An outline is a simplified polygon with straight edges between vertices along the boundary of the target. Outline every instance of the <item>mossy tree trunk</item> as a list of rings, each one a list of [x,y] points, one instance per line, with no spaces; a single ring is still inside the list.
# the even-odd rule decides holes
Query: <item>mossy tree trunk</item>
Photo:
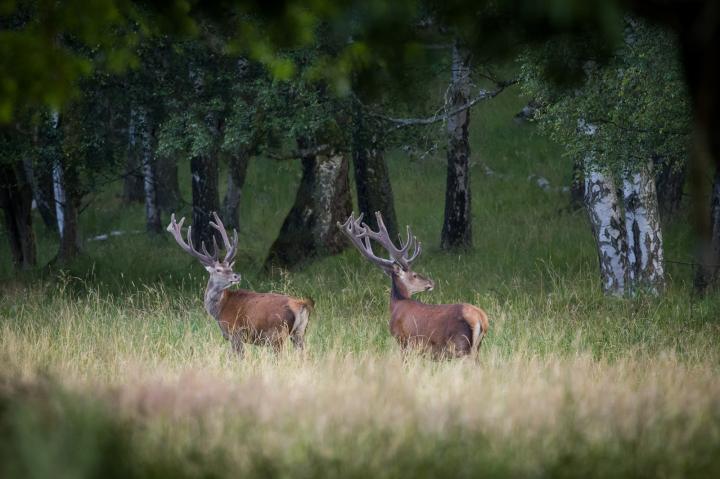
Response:
[[[343,250],[347,245],[341,231],[335,226],[338,221],[344,221],[352,211],[352,202],[350,191],[348,172],[349,166],[345,156],[332,152],[327,155],[321,155],[303,158],[302,163],[303,173],[293,206],[285,219],[277,238],[271,247],[265,263],[266,270],[276,266],[286,268],[292,268],[303,262],[316,257],[336,254]]]

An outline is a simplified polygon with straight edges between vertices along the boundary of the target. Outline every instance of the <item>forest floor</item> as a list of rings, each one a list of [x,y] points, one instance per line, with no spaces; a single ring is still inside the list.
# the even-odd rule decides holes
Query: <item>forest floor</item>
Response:
[[[436,280],[436,290],[421,297],[428,302],[469,302],[487,310],[492,325],[478,358],[437,363],[421,357],[402,358],[387,329],[388,280],[352,250],[308,264],[295,272],[260,273],[261,263],[293,200],[300,173],[299,164],[258,159],[252,163],[242,201],[240,249],[236,270],[243,274],[243,287],[311,296],[315,301],[304,354],[250,347],[239,361],[201,306],[206,273],[166,235],[152,239],[143,234],[143,205],[122,206],[117,187],[94,196],[80,219],[85,239],[119,230],[126,234],[84,243],[83,256],[65,268],[13,274],[4,236],[0,241],[0,477],[502,477],[720,477],[720,294],[700,299],[691,294],[692,269],[685,264],[668,263],[668,291],[659,298],[610,299],[601,295],[594,246],[584,212],[568,209],[571,163],[558,148],[537,135],[532,125],[516,125],[511,118],[524,101],[510,92],[472,111],[474,250],[445,254],[438,248],[443,209],[445,174],[443,150],[416,161],[399,151],[388,155],[400,224],[410,224],[425,248],[416,268]],[[667,259],[692,262],[692,233],[683,210],[664,227]],[[38,226],[41,261],[52,259],[58,240]],[[552,188],[543,190],[531,175],[546,178]],[[181,181],[189,186],[189,175],[184,166]]]

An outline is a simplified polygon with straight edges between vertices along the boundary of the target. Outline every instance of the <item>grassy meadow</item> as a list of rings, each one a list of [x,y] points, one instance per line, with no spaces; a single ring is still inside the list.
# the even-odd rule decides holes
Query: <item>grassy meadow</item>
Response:
[[[278,356],[266,349],[249,346],[242,361],[235,356],[201,306],[206,272],[166,235],[152,239],[143,234],[143,206],[121,206],[118,184],[94,196],[80,219],[85,240],[117,229],[127,233],[104,241],[85,241],[83,256],[70,265],[20,274],[13,273],[4,236],[0,244],[0,477],[507,477],[711,477],[720,475],[720,295],[697,298],[691,294],[692,269],[685,264],[668,263],[668,291],[660,298],[609,299],[601,295],[593,243],[584,211],[570,211],[567,192],[542,190],[528,176],[541,175],[555,188],[570,185],[571,166],[558,147],[539,137],[531,125],[516,125],[511,118],[524,101],[509,91],[472,111],[474,250],[448,254],[438,249],[443,210],[445,175],[443,149],[422,160],[411,160],[400,151],[388,154],[399,222],[411,225],[425,247],[416,268],[436,280],[436,290],[421,297],[428,302],[470,302],[488,311],[492,327],[477,358],[437,363],[421,357],[402,358],[387,329],[389,282],[353,250],[311,263],[297,271],[262,274],[259,268],[291,205],[300,176],[299,164],[258,159],[252,163],[242,201],[240,251],[235,269],[243,274],[243,287],[311,296],[316,302],[302,355],[289,348]],[[685,210],[664,227],[667,260],[692,261],[693,242]],[[48,262],[56,252],[56,239],[37,221],[40,259]],[[185,199],[190,199],[187,166],[181,170]]]

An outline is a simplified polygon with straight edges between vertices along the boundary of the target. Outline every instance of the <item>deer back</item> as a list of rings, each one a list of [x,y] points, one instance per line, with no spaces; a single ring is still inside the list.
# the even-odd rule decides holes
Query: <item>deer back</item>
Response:
[[[488,328],[487,315],[477,307],[467,304],[426,304],[412,299],[394,300],[391,305],[391,316],[390,327],[391,333],[402,346],[420,346],[430,350],[437,355],[463,356],[477,349]]]
[[[248,334],[248,339],[255,339],[275,337],[279,334],[283,335],[292,330],[296,319],[303,308],[312,308],[311,303],[307,300],[295,298],[284,295],[272,293],[259,293],[247,290],[225,290],[220,303],[218,321],[224,333],[231,333],[235,331],[243,331]]]

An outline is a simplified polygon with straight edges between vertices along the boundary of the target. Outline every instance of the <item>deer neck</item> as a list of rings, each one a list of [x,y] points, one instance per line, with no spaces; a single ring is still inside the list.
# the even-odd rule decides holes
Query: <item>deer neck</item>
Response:
[[[213,283],[212,279],[210,279],[207,285],[204,298],[204,303],[205,309],[214,319],[219,320],[220,316],[221,308],[224,296],[224,289]]]
[[[391,305],[395,303],[395,302],[409,300],[410,298],[410,294],[406,286],[394,275],[392,276],[391,297]]]

